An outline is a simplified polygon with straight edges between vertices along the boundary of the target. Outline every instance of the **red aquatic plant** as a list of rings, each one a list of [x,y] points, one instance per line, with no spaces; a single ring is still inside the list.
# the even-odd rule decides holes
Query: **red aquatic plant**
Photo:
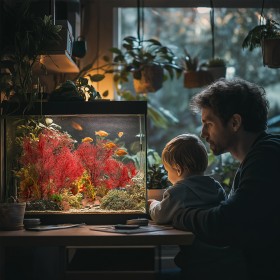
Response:
[[[22,168],[17,173],[21,180],[20,185],[20,197],[26,199],[47,199],[55,194],[59,194],[63,189],[70,188],[74,181],[82,175],[84,170],[79,160],[73,150],[73,146],[74,142],[68,134],[50,129],[44,129],[35,140],[28,137],[23,138],[23,152],[20,161]]]
[[[132,162],[126,164],[117,159],[122,157],[115,156],[115,151],[119,148],[117,145],[112,148],[106,148],[106,141],[97,141],[97,144],[89,143],[83,143],[79,145],[76,151],[77,154],[80,159],[82,164],[87,171],[91,179],[92,184],[96,187],[106,187],[107,189],[111,189],[119,187],[125,187],[131,180],[135,176],[136,172],[136,168]]]

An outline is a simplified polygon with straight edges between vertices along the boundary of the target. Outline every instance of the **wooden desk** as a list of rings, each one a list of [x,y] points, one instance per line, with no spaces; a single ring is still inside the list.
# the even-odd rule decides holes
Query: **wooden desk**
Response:
[[[170,229],[144,233],[130,234],[126,234],[103,232],[89,230],[93,226],[88,225],[75,228],[45,231],[38,232],[22,230],[18,231],[0,231],[0,246],[76,246],[128,246],[151,245],[190,245],[193,240],[193,235],[191,232],[187,232],[174,229]]]
[[[106,247],[110,246],[129,247],[135,247],[139,246],[142,247],[153,246],[160,247],[160,245],[190,245],[192,242],[194,237],[192,233],[171,229],[157,231],[144,233],[130,234],[125,234],[95,231],[89,229],[93,226],[87,225],[82,227],[38,232],[22,230],[20,231],[0,231],[1,265],[0,269],[4,272],[5,253],[5,249],[11,247],[58,247],[60,252],[59,262],[61,263],[60,268],[60,279],[65,279],[65,251],[67,247],[87,247],[102,246]],[[0,279],[6,279],[1,274]],[[80,279],[87,279],[86,276]],[[75,278],[66,278],[70,280]]]

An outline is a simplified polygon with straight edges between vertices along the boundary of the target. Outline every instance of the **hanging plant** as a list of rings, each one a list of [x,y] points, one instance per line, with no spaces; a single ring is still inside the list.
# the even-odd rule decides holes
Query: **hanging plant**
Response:
[[[184,75],[184,87],[189,88],[199,88],[204,86],[210,83],[211,81],[211,77],[210,77],[208,72],[199,68],[199,60],[197,56],[192,58],[191,56],[185,48],[185,55],[183,59]]]
[[[141,40],[132,36],[128,36],[123,39],[122,49],[114,47],[109,50],[115,55],[112,63],[109,63],[108,67],[104,69],[105,73],[114,73],[114,81],[118,83],[127,82],[130,74],[134,81],[135,91],[138,93],[143,93],[154,92],[161,88],[164,81],[169,78],[180,77],[183,70],[177,63],[177,58],[171,49],[163,45],[158,40],[154,39]],[[104,57],[105,62],[109,60],[109,57]]]
[[[262,48],[263,64],[264,66],[268,66],[270,68],[280,68],[280,55],[279,51],[280,47],[280,24],[272,19],[261,17],[260,24],[255,27],[249,31],[242,44],[243,49],[249,49],[250,52],[257,48]]]
[[[226,77],[226,69],[227,69],[225,60],[221,58],[211,58],[213,59],[209,59],[207,63],[203,64],[201,67],[207,71],[208,71],[210,77],[212,82],[220,78],[222,78]]]

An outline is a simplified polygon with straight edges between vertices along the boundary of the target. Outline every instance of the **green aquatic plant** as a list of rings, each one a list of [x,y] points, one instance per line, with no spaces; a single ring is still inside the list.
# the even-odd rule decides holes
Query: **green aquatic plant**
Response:
[[[130,199],[130,195],[124,190],[114,189],[112,190],[111,190],[101,199],[101,203],[100,207],[101,209],[112,210],[124,210],[129,209],[133,210],[136,206],[134,200]]]
[[[143,178],[136,176],[132,179],[132,184],[126,187],[126,189],[118,189],[110,190],[101,200],[101,204],[99,208],[109,210],[124,210],[128,209],[133,210],[139,210],[145,213],[146,197],[146,189],[143,183]]]

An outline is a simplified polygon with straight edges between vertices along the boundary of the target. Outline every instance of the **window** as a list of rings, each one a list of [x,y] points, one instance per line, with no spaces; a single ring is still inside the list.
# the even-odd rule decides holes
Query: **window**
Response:
[[[279,79],[279,70],[263,67],[261,53],[261,49],[257,49],[252,52],[242,49],[242,43],[249,30],[258,23],[258,17],[260,9],[252,8],[248,9],[242,8],[214,8],[215,21],[214,38],[215,46],[214,51],[216,57],[224,58],[227,62],[227,78],[238,76],[253,82],[263,85],[266,89],[270,103],[270,117],[274,116],[279,114],[280,97],[279,92],[280,88]],[[184,49],[188,50],[192,57],[198,56],[200,63],[206,62],[212,56],[212,40],[209,9],[204,12],[195,8],[162,8],[152,7],[144,9],[144,39],[154,38],[168,46],[176,53],[179,59],[184,58]],[[171,124],[166,130],[161,128],[156,127],[153,123],[150,123],[149,145],[160,152],[166,142],[174,136],[181,133],[188,132],[199,133],[200,120],[190,113],[188,107],[190,98],[196,93],[200,91],[200,88],[192,89],[184,88],[182,75],[180,79],[171,81],[169,80],[165,82],[163,88],[155,93],[149,93],[148,98],[149,102],[170,112],[178,121],[171,120]],[[137,12],[135,8],[121,8],[119,20],[119,40],[129,35],[137,36]],[[275,9],[264,9],[264,15],[279,19],[279,10]]]
[[[214,0],[215,22],[215,55],[227,59],[227,77],[239,76],[262,85],[266,90],[270,105],[269,119],[275,116],[273,124],[269,129],[273,132],[279,132],[280,98],[279,69],[270,69],[262,65],[261,49],[257,49],[252,52],[242,49],[241,44],[247,33],[251,29],[258,23],[258,16],[261,11],[261,4],[253,0],[242,0],[226,1]],[[145,38],[155,37],[173,49],[179,57],[183,56],[184,48],[187,48],[192,57],[198,55],[201,63],[210,58],[212,53],[211,38],[211,30],[209,12],[199,13],[195,7],[204,6],[206,1],[194,0],[186,1],[182,0],[164,1],[151,0],[145,2],[144,14],[145,18],[144,33]],[[174,136],[180,133],[191,132],[200,133],[200,121],[199,116],[195,116],[189,112],[189,101],[194,94],[200,91],[200,89],[187,89],[183,87],[183,76],[179,80],[166,81],[163,88],[157,92],[148,95],[149,102],[158,108],[162,107],[166,114],[170,116],[171,122],[167,129],[156,127],[153,122],[148,122],[148,145],[160,154],[165,143]],[[137,1],[127,0],[111,0],[106,1],[95,1],[95,4],[91,3],[91,9],[86,9],[90,13],[91,23],[88,32],[87,39],[92,38],[94,46],[93,57],[104,55],[113,46],[120,46],[122,38],[128,35],[136,36],[137,32]],[[277,0],[265,1],[264,15],[271,16],[279,22],[280,18],[279,10],[280,4]],[[113,87],[111,80],[106,80],[108,82],[97,85],[101,92],[109,88],[112,97]],[[219,163],[225,162],[224,157]]]

